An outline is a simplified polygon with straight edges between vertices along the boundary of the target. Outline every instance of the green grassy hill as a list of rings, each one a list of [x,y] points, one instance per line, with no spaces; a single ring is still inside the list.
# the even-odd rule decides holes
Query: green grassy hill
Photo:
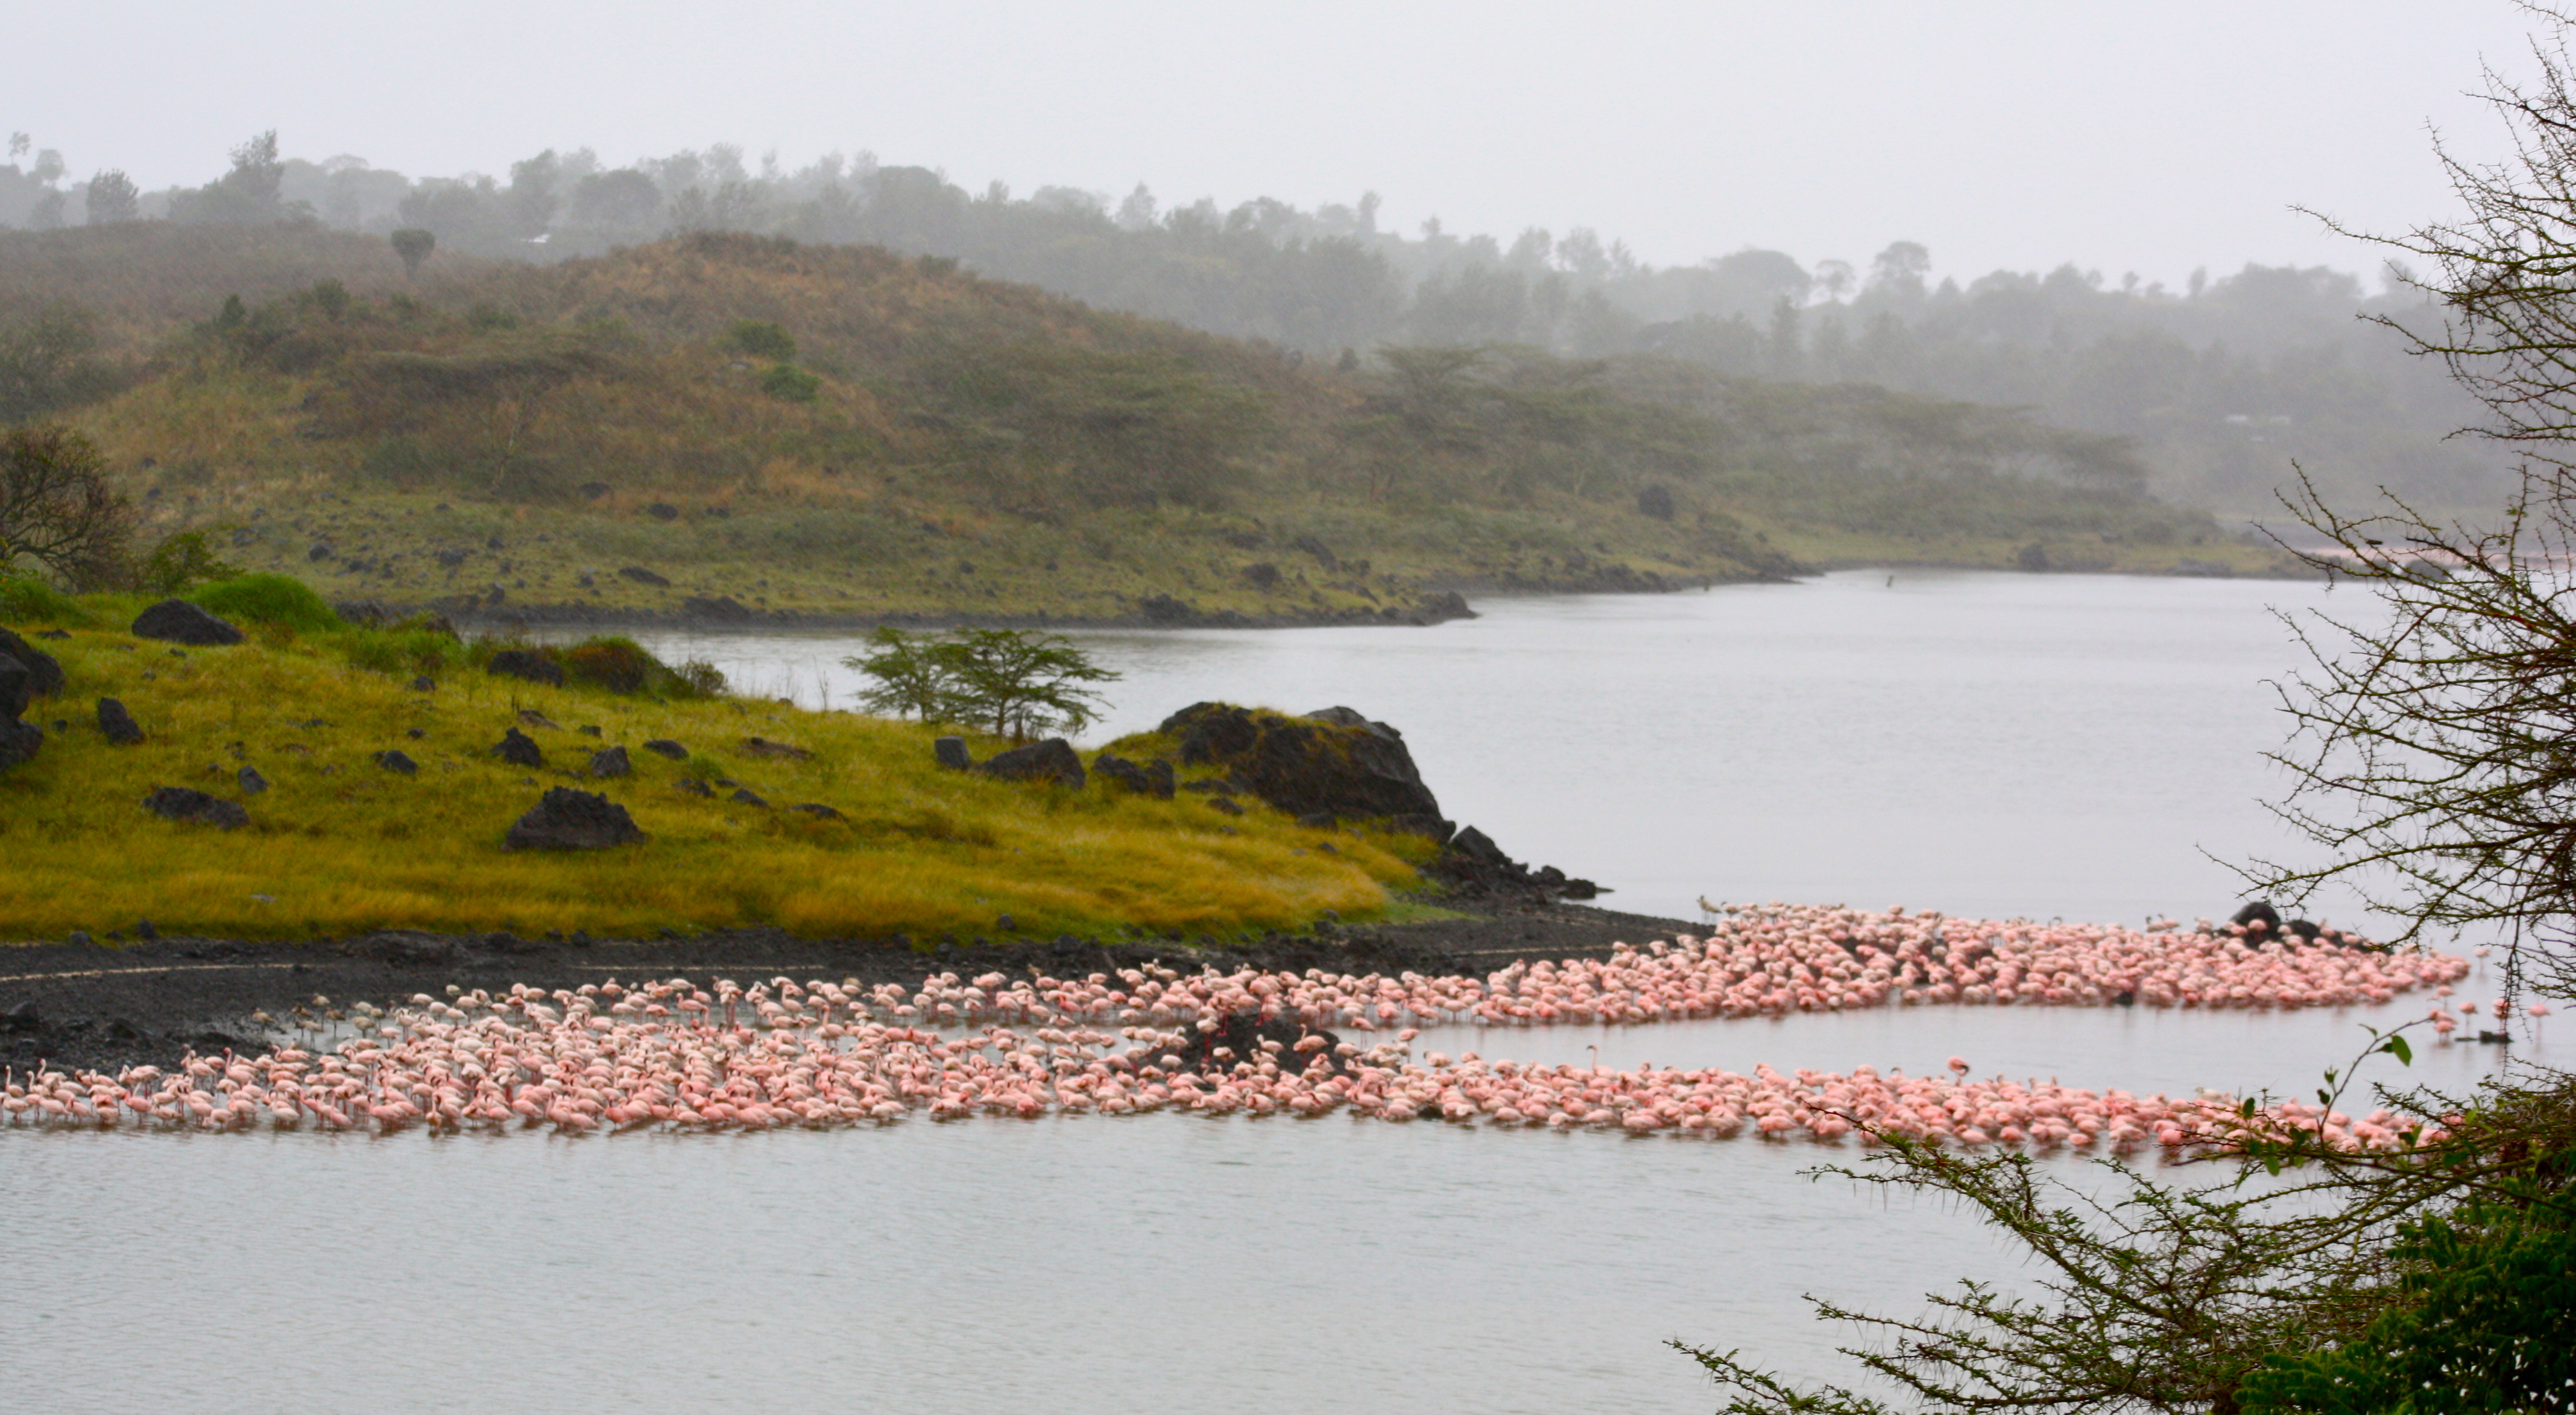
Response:
[[[317,230],[142,225],[0,236],[0,349],[12,322],[84,320],[97,337],[89,378],[47,412],[93,437],[159,531],[220,524],[248,568],[292,570],[334,598],[518,613],[894,615],[1146,620],[1408,617],[1448,588],[1639,589],[1776,575],[1821,562],[2016,564],[2036,544],[2050,566],[2093,569],[2267,568],[2270,558],[2196,514],[2139,495],[2140,472],[2115,442],[2044,428],[2012,413],[1878,393],[1751,384],[1664,361],[1575,362],[1521,349],[1389,350],[1354,368],[1091,308],[926,258],[737,235],[691,237],[546,267],[439,260],[415,283],[381,241]]]
[[[306,633],[245,617],[249,643],[180,649],[123,631],[143,599],[96,596],[0,613],[26,633],[67,621],[66,638],[37,640],[65,669],[65,689],[26,713],[47,735],[36,757],[0,775],[0,920],[13,939],[131,930],[148,918],[160,931],[252,938],[344,935],[379,928],[651,935],[658,930],[778,925],[801,935],[856,937],[1202,931],[1305,925],[1325,909],[1360,918],[1384,912],[1432,845],[1371,827],[1308,828],[1254,801],[1230,816],[1192,792],[1162,801],[1095,780],[1082,789],[1002,781],[936,767],[926,726],[647,685],[658,692],[612,691],[613,671],[551,687],[484,672],[455,638],[328,626]],[[647,840],[593,853],[504,849],[511,823],[557,785],[604,793],[628,810]],[[248,823],[232,830],[159,818],[139,804],[158,787],[194,788],[244,807]],[[115,745],[95,725],[95,700],[113,697],[130,710],[143,739]],[[492,750],[513,729],[535,740],[542,762],[514,766]],[[593,752],[626,747],[631,775],[594,776]],[[385,751],[401,751],[417,770],[388,771]],[[677,760],[644,748],[659,739],[684,750]]]

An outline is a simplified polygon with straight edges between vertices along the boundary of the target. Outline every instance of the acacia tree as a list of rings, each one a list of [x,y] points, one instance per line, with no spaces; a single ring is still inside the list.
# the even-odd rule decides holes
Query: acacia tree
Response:
[[[845,659],[845,665],[877,679],[878,687],[863,692],[861,702],[872,710],[977,727],[1020,743],[1048,731],[1078,732],[1095,719],[1104,701],[1086,685],[1117,680],[1121,675],[1094,662],[1090,656],[1061,636],[1002,629],[965,629],[937,639],[882,626],[872,634],[873,652]]]
[[[118,581],[125,571],[135,522],[129,502],[109,484],[105,463],[96,447],[78,433],[61,427],[19,426],[0,434],[0,571],[28,561],[78,589],[104,588]]]

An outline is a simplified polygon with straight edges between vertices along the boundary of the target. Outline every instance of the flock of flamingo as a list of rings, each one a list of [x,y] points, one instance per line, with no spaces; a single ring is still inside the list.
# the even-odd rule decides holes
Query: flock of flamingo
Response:
[[[1078,977],[937,974],[915,989],[823,980],[605,982],[572,990],[447,991],[390,1009],[351,1004],[349,1036],[255,1056],[191,1056],[171,1070],[6,1073],[0,1108],[10,1126],[375,1129],[743,1129],[1160,1110],[1315,1117],[1339,1111],[1366,1118],[1724,1137],[1907,1137],[1939,1143],[2121,1152],[2233,1144],[2254,1127],[2295,1127],[2347,1149],[2409,1144],[2407,1118],[2277,1102],[2248,1122],[2232,1097],[2206,1092],[2187,1099],[1970,1077],[1957,1057],[1940,1076],[1885,1073],[1552,1066],[1412,1051],[1419,1028],[1459,1022],[1504,1028],[1727,1018],[1935,1004],[2280,1009],[2382,1003],[2419,988],[2437,991],[2436,1030],[2483,1005],[2447,1001],[2471,965],[2455,955],[2376,951],[2339,936],[2273,939],[2237,926],[2119,928],[1771,904],[1728,909],[1706,932],[1591,959],[1517,963],[1485,978],[1133,968]]]

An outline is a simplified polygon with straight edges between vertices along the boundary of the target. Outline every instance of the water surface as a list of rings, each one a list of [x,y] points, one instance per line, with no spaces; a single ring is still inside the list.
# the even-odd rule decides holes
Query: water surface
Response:
[[[2015,1278],[1996,1241],[1959,1213],[1801,1176],[1857,1147],[1163,1114],[737,1136],[212,1136],[0,1133],[0,1199],[12,1300],[0,1305],[0,1389],[22,1410],[268,1412],[350,1403],[381,1412],[843,1408],[941,1412],[1257,1410],[1362,1402],[1435,1412],[1704,1411],[1714,1393],[1664,1338],[1743,1347],[1792,1372],[1827,1372],[1834,1334],[1807,1321],[1802,1291],[1911,1314],[1922,1293],[1968,1273]],[[1445,807],[1516,853],[1613,884],[1615,906],[1688,918],[1699,895],[2127,921],[2232,908],[2236,882],[2220,862],[2284,844],[2259,802],[2282,786],[2259,757],[2283,731],[2265,681],[2293,664],[2270,607],[2324,603],[2315,584],[1881,572],[1701,594],[1482,602],[1485,617],[1431,628],[1084,634],[1124,678],[1098,741],[1201,699],[1358,708],[1400,726]],[[1934,1070],[1953,1052],[1987,1073],[2186,1094],[2193,1085],[2303,1093],[2374,1026],[2421,1014],[2419,996],[2384,1008],[2295,1014],[1934,1008],[1619,1029],[1435,1030],[1422,1046],[1542,1061]],[[656,637],[659,652],[711,657],[746,685],[832,707],[851,701],[850,636]],[[2427,1048],[2414,1076],[2459,1086],[2496,1062],[2496,1047]],[[2563,1043],[2543,1034],[2516,1050],[2564,1064]]]

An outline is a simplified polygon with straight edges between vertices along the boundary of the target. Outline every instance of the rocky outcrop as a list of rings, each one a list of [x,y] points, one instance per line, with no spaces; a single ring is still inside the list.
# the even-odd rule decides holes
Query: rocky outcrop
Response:
[[[564,670],[557,664],[529,649],[505,649],[493,655],[486,667],[488,673],[497,676],[508,676],[548,686],[561,687],[565,680]]]
[[[589,765],[589,774],[596,778],[621,778],[633,775],[631,760],[624,746],[612,746],[593,753]]]
[[[165,786],[156,788],[141,803],[144,809],[163,818],[178,822],[210,825],[227,830],[247,825],[248,818],[243,806],[191,788]]]
[[[1521,896],[1547,900],[1595,898],[1602,891],[1593,881],[1570,877],[1553,865],[1532,869],[1510,859],[1490,838],[1472,825],[1457,832],[1423,873],[1465,894],[1490,897]]]
[[[43,737],[41,729],[17,719],[33,695],[30,685],[34,675],[24,663],[7,653],[0,653],[0,771],[5,771],[34,757],[41,748]]]
[[[963,771],[972,769],[975,765],[965,739],[960,736],[949,735],[936,738],[933,744],[934,758],[941,767],[951,770]]]
[[[1180,766],[1220,765],[1233,783],[1290,816],[1318,821],[1386,820],[1398,829],[1445,842],[1452,832],[1397,730],[1342,706],[1298,717],[1216,703],[1199,703],[1167,718],[1156,730],[1174,741]]]
[[[1143,765],[1109,753],[1100,753],[1093,761],[1091,771],[1103,780],[1113,782],[1133,793],[1169,800],[1174,797],[1176,786],[1176,777],[1171,761],[1161,758]]]
[[[194,604],[178,599],[167,599],[148,608],[131,624],[131,632],[140,637],[195,646],[219,646],[241,643],[245,637],[241,630]]]
[[[1083,787],[1088,776],[1076,750],[1065,739],[1055,738],[996,755],[974,769],[986,775],[1007,780],[1047,780],[1074,789]]]
[[[65,677],[58,660],[4,627],[0,627],[0,656],[13,660],[24,670],[25,677],[15,691],[0,687],[0,717],[22,716],[34,698],[59,695],[65,686]]]
[[[509,830],[503,843],[507,849],[600,850],[646,840],[626,809],[599,794],[563,787],[549,788],[538,804],[519,819]]]
[[[96,706],[96,721],[101,732],[113,745],[133,745],[144,741],[145,734],[120,700],[113,698],[100,698]]]
[[[537,768],[543,765],[542,752],[537,742],[514,726],[505,731],[505,735],[491,750],[492,754],[511,764],[529,768]]]

